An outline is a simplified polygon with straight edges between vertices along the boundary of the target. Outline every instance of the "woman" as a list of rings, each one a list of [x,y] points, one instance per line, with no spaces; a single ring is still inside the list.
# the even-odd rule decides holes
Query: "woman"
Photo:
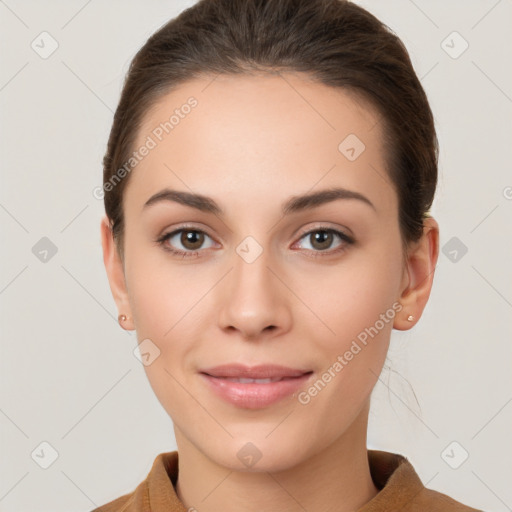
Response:
[[[178,451],[159,454],[148,476],[135,490],[95,510],[102,512],[270,510],[291,511],[475,510],[443,494],[425,488],[409,461],[401,455],[366,448],[370,397],[386,358],[392,329],[409,330],[419,320],[430,295],[438,252],[439,227],[429,213],[437,182],[438,148],[432,113],[403,43],[372,15],[353,3],[337,0],[202,0],[162,27],[146,42],[131,64],[115,116],[104,162],[105,215],[101,227],[104,261],[122,328],[137,331],[140,355],[153,390],[173,422]]]

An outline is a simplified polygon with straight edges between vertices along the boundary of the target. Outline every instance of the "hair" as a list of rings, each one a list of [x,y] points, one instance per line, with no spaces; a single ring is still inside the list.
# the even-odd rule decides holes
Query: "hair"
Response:
[[[347,0],[200,0],[157,30],[136,54],[129,67],[115,114],[103,163],[104,206],[116,245],[123,259],[123,193],[129,178],[129,174],[114,186],[106,186],[119,169],[128,162],[145,115],[161,99],[175,87],[193,79],[222,74],[240,74],[288,72],[301,72],[322,84],[343,89],[361,97],[374,107],[381,119],[384,140],[386,170],[398,196],[400,233],[404,246],[419,239],[423,233],[424,219],[428,217],[437,184],[438,144],[433,117],[426,94],[414,70],[408,53],[402,41],[383,23],[363,8]]]

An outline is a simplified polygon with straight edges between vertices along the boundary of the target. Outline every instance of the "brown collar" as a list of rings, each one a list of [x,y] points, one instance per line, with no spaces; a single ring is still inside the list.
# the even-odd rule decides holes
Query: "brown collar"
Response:
[[[478,512],[477,509],[468,507],[439,492],[425,488],[413,467],[406,457],[390,452],[375,450],[368,450],[368,457],[371,476],[380,492],[356,512],[403,512],[423,510],[439,510],[453,512]],[[184,505],[179,499],[175,490],[178,474],[178,451],[160,453],[156,458],[147,477],[132,493],[122,496],[92,512],[188,512]]]

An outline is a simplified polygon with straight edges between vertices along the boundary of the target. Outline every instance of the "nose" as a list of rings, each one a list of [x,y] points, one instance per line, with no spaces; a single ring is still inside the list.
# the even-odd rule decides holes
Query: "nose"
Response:
[[[219,303],[218,325],[224,330],[237,331],[244,339],[253,340],[277,336],[288,330],[291,325],[291,317],[290,302],[292,295],[288,288],[283,283],[284,279],[278,267],[270,258],[268,250],[263,250],[254,261],[236,253],[233,259],[233,267],[225,278],[218,297]]]

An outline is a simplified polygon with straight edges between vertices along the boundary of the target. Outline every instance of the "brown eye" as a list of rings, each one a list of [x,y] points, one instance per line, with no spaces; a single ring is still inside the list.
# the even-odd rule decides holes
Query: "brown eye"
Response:
[[[185,248],[191,250],[199,250],[204,242],[204,233],[198,231],[188,230],[190,231],[183,230],[181,233],[180,241]]]
[[[156,241],[164,247],[164,249],[182,257],[195,256],[202,252],[202,249],[212,248],[214,244],[212,240],[210,246],[203,247],[207,238],[213,240],[204,232],[198,229],[188,229],[182,228],[162,236]]]
[[[309,234],[311,240],[313,241],[312,244],[313,247],[319,250],[323,250],[328,249],[331,245],[333,241],[333,233],[326,231],[317,231]]]
[[[330,228],[318,228],[305,233],[300,240],[305,240],[310,242],[310,248],[306,247],[312,256],[328,256],[345,250],[347,247],[355,242],[353,238],[338,230]],[[341,241],[332,248],[335,238]]]

